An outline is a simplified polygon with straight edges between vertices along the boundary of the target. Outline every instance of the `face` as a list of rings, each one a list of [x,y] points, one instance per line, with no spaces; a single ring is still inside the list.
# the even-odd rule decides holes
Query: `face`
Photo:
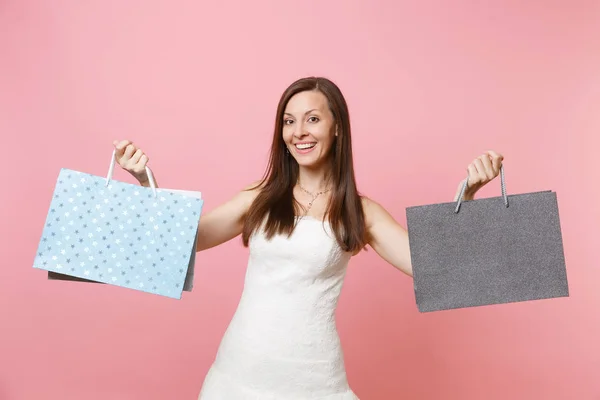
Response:
[[[324,165],[327,159],[336,135],[334,118],[328,105],[327,98],[319,91],[303,91],[291,97],[285,109],[283,117],[283,139],[290,153],[300,166],[314,168]]]

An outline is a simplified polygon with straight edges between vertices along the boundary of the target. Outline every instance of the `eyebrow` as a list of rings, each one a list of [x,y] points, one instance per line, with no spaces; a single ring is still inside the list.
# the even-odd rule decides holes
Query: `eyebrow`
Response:
[[[304,113],[304,115],[306,115],[315,111],[320,111],[317,109],[311,109]],[[294,116],[292,114],[285,112],[284,115]]]

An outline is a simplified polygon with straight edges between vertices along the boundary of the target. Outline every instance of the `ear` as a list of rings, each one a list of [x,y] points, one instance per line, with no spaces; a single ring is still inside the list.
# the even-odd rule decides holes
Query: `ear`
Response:
[[[335,135],[337,138],[338,134],[338,128],[336,123],[335,131]]]

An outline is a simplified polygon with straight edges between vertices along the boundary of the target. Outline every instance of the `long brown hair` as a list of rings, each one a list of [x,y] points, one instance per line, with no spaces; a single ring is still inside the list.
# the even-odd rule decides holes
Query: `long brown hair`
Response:
[[[349,113],[346,101],[339,88],[331,80],[321,77],[310,77],[297,80],[288,87],[281,96],[276,113],[275,126],[269,161],[264,175],[258,186],[260,190],[245,218],[242,236],[243,244],[247,247],[251,234],[264,225],[265,237],[270,238],[277,234],[291,234],[294,230],[298,205],[292,192],[298,180],[299,168],[297,161],[290,155],[286,155],[287,148],[282,136],[284,113],[288,102],[295,94],[306,91],[319,91],[327,98],[329,107],[333,115],[338,134],[335,138],[330,153],[332,193],[327,209],[326,216],[341,248],[345,251],[356,252],[363,248],[367,242],[365,221],[361,199],[357,189],[353,165]]]

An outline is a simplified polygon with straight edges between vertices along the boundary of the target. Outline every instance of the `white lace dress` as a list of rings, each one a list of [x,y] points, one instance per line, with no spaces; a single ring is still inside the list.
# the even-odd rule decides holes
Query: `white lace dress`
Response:
[[[289,237],[280,234],[268,241],[261,232],[254,233],[249,242],[250,253],[243,292],[239,305],[219,347],[216,358],[205,379],[198,400],[359,400],[348,385],[342,352],[335,322],[335,312],[350,256],[339,247],[327,222],[306,217],[299,220],[294,233]]]

